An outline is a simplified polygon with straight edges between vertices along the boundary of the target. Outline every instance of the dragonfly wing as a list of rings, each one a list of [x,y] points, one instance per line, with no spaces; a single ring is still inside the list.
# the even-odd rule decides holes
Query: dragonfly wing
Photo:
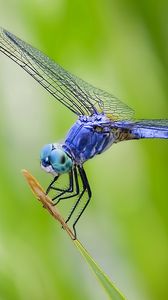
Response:
[[[104,113],[113,120],[122,119],[127,119],[132,117],[133,113],[132,109],[113,96],[101,90],[96,88],[66,71],[60,66],[41,52],[27,43],[18,38],[11,33],[1,28],[0,29],[0,51],[9,57],[19,65],[37,81],[59,101],[62,103],[77,115],[91,115],[95,113]]]
[[[72,111],[78,115],[91,113],[91,104],[89,107],[89,100],[83,101],[86,97],[80,89],[78,88],[70,74],[49,58],[41,52],[25,42],[15,36],[11,33],[5,30],[0,28],[0,51],[9,57],[19,65],[37,81],[57,99]]]
[[[89,97],[90,101],[94,106],[95,107],[97,112],[100,113],[104,113],[108,116],[107,117],[114,121],[117,120],[122,120],[129,119],[133,118],[134,114],[134,110],[128,106],[123,102],[116,97],[109,93],[105,91],[95,87],[89,84],[78,78],[76,78],[77,82],[82,86],[84,91],[86,92]]]
[[[153,120],[146,120],[124,121],[114,122],[114,128],[117,128],[124,132],[124,131],[127,132],[127,138],[125,139],[131,139],[150,138],[159,138],[168,139],[168,119],[157,119]]]

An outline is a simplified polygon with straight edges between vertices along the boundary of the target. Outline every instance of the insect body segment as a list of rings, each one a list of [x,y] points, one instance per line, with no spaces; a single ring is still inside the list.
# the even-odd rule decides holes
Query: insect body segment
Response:
[[[75,124],[71,128],[66,137],[63,147],[74,159],[78,164],[82,164],[89,159],[96,155],[101,153],[110,145],[114,142],[114,136],[109,126],[108,128],[109,119],[105,116],[101,114],[102,115],[94,115],[91,117],[79,118]]]

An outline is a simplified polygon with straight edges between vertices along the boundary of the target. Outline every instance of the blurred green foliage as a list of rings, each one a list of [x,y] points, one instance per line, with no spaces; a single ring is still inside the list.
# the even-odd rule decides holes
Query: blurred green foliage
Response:
[[[58,103],[24,72],[7,58],[0,54],[0,97],[1,101],[0,134],[1,139],[0,156],[1,173],[0,178],[0,299],[6,300],[25,299],[62,299],[104,299],[105,295],[84,264],[64,233],[50,217],[40,207],[34,200],[20,172],[21,168],[27,168],[41,181],[44,187],[48,185],[51,178],[41,171],[38,158],[40,149],[44,144],[64,138],[66,132],[75,120],[75,116]],[[2,26],[43,51],[68,70],[89,82],[114,94],[119,97],[136,110],[138,118],[168,118],[168,48],[167,1],[145,1],[87,0],[83,1],[71,0],[59,0],[37,1],[0,0],[0,17]],[[102,155],[88,162],[85,167],[92,187],[93,195],[92,202],[78,225],[78,235],[93,256],[113,279],[129,300],[168,299],[168,194],[167,190],[168,162],[168,142],[161,140],[142,140],[122,143],[114,146]]]

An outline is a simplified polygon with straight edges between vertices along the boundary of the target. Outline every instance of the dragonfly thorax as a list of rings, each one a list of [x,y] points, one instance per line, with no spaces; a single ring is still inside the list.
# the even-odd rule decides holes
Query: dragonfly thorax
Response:
[[[54,175],[54,176],[60,174],[69,172],[72,167],[72,162],[71,158],[70,158],[60,144],[47,144],[42,148],[40,156],[41,167],[48,173],[50,173]]]
[[[107,118],[104,114],[95,114],[91,116],[80,116],[79,118],[71,128],[66,137],[63,145],[62,146],[66,153],[70,154],[73,160],[77,164],[82,164],[89,159],[96,155],[101,153],[111,146],[114,141],[115,143],[115,137],[111,129],[111,120]]]

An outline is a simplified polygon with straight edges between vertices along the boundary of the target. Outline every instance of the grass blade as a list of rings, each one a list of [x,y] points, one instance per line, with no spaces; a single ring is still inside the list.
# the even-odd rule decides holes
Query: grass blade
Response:
[[[76,246],[81,253],[82,255],[85,259],[95,275],[109,296],[109,299],[116,300],[126,300],[126,299],[122,294],[115,286],[109,278],[98,265],[93,259],[88,252],[78,240],[75,240],[74,242]]]

